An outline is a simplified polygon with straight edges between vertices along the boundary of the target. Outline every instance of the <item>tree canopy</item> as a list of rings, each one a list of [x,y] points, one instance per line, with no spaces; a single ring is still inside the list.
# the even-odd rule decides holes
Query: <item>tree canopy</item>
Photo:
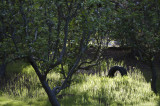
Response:
[[[109,0],[110,1],[102,0],[22,0],[2,0],[0,3],[0,19],[0,59],[5,63],[21,58],[26,58],[33,67],[41,82],[43,87],[48,95],[49,98],[52,105],[59,105],[56,96],[60,91],[70,86],[71,82],[72,75],[80,68],[87,68],[83,66],[88,63],[88,67],[95,65],[100,58],[98,52],[101,48],[102,40],[107,37],[111,39],[117,40],[121,42],[122,46],[130,46],[137,49],[140,53],[144,55],[143,58],[148,59],[152,61],[155,55],[155,54],[159,52],[160,35],[160,2],[156,0],[146,0],[142,1],[136,0],[115,0],[117,1]],[[61,86],[56,85],[54,88],[50,88],[47,81],[47,74],[51,71],[57,71],[63,75],[64,80]],[[94,59],[88,60],[84,60],[85,56],[84,51],[89,47],[89,43],[92,39],[96,39],[97,44],[97,53]],[[67,66],[67,68],[63,67]]]

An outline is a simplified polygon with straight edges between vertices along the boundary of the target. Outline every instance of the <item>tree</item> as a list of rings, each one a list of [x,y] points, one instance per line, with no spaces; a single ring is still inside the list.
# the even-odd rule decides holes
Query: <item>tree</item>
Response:
[[[160,51],[159,45],[160,39],[159,33],[160,34],[159,30],[160,20],[159,16],[160,16],[159,6],[160,4],[158,1],[154,1],[146,0],[144,1],[126,1],[122,3],[122,7],[118,8],[117,11],[116,24],[115,31],[116,33],[115,38],[122,39],[120,40],[125,40],[125,44],[132,47],[138,51],[140,55],[139,59],[148,63],[151,68],[152,72],[152,81],[151,86],[152,90],[156,93],[157,92],[156,87],[156,74],[157,76],[154,66],[155,55]]]
[[[1,50],[5,52],[6,56],[5,62],[9,62],[21,58],[26,58],[31,65],[34,69],[41,83],[47,94],[52,105],[56,106],[60,105],[57,100],[56,95],[62,90],[70,86],[72,77],[78,68],[85,68],[84,65],[86,63],[90,64],[89,67],[93,66],[96,59],[92,60],[88,62],[88,61],[81,60],[84,55],[84,53],[88,46],[91,37],[94,37],[97,32],[98,28],[99,27],[95,25],[99,22],[95,23],[93,19],[95,15],[96,10],[95,8],[99,7],[99,2],[92,1],[78,0],[49,0],[45,1],[41,0],[32,0],[28,1],[26,0],[20,1],[22,0],[9,1],[11,0],[4,1],[2,0],[0,4],[2,8],[1,21],[0,26],[3,39],[4,40],[0,41]],[[56,71],[62,74],[64,79],[63,83],[52,88],[49,85],[47,81],[47,75],[52,71]],[[90,2],[94,2],[98,4],[93,7],[88,8]],[[63,69],[67,65],[69,69]],[[95,20],[99,18],[96,16]]]

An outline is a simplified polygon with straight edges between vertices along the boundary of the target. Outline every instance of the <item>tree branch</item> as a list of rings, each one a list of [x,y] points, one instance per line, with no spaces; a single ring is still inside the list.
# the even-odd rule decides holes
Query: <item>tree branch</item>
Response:
[[[41,73],[36,63],[33,58],[33,56],[28,56],[28,60],[30,64],[31,64],[39,78],[42,80],[44,80],[45,79]]]

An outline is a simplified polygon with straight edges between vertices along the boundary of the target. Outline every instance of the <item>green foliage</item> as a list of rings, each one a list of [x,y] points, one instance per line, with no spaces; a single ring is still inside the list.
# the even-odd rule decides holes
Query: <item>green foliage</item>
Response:
[[[126,3],[125,1],[121,3],[122,7],[119,7],[116,12],[115,10],[116,15],[114,16],[116,24],[115,25],[113,28],[113,36],[110,36],[117,40],[121,42],[121,46],[128,45],[126,46],[130,46],[138,50],[138,51],[142,53],[141,60],[152,60],[156,53],[158,53],[160,49],[159,48],[159,43],[160,39],[159,32],[159,24],[160,20],[159,16],[159,11],[160,11],[158,2],[156,1],[152,1],[148,0],[142,1],[136,3],[133,1],[129,0],[127,4],[124,3]]]
[[[15,97],[19,98],[19,96],[21,100],[24,100],[28,98],[28,99],[31,98],[40,98],[42,99],[44,95],[47,99],[47,96],[37,76],[35,75],[37,74],[26,73],[22,73],[16,74],[18,73],[13,73],[6,76],[6,79],[1,79],[0,83],[4,85],[0,88],[1,93],[0,94],[3,95],[3,94],[7,95],[11,97]],[[60,74],[55,73],[51,73],[50,75],[49,73],[47,80],[50,86],[53,87],[57,85],[60,85],[61,81]]]
[[[58,96],[60,103],[65,106],[72,105],[95,105],[93,106],[99,105],[103,105],[107,104],[112,105],[134,105],[138,104],[151,103],[156,105],[156,102],[158,98],[155,94],[151,91],[150,84],[141,79],[142,75],[138,70],[138,75],[137,72],[130,74],[130,76],[122,77],[118,76],[112,79],[112,78],[105,77],[101,77],[97,75],[92,75],[88,76],[87,74],[83,75],[79,74],[78,76],[76,75],[74,79],[77,79],[76,84],[77,85],[73,85],[69,88],[61,92]],[[48,106],[49,101],[47,100],[47,96],[41,88],[42,87],[38,88],[37,87],[36,85],[30,85],[32,83],[28,83],[29,87],[36,86],[36,89],[31,89],[31,94],[28,94],[27,91],[25,93],[25,87],[22,88],[23,92],[21,96],[14,96],[13,92],[8,93],[5,91],[2,96],[1,94],[0,101],[1,99],[0,105],[10,105],[12,106],[19,103],[23,104],[27,106],[28,105],[41,105]],[[18,88],[19,88],[17,84],[13,84],[18,87],[15,89],[17,93],[18,92],[19,92]],[[34,79],[29,80],[32,82],[37,83],[37,82],[34,77]],[[138,79],[133,78],[135,75]],[[20,78],[20,82],[24,81]],[[6,86],[7,89],[10,86]],[[54,74],[54,76],[56,75],[58,74]],[[6,95],[10,95],[9,97]]]
[[[50,104],[48,99],[44,98],[40,97],[42,98],[34,98],[30,99],[26,98],[24,99],[26,100],[16,99],[12,97],[6,96],[8,95],[4,95],[0,97],[0,105],[3,106],[23,106],[21,105],[26,106],[38,106],[36,105],[41,106],[51,106],[51,104]]]
[[[21,105],[25,106],[29,106],[29,104],[27,104],[22,101],[14,100],[5,96],[1,96],[0,99],[0,105],[3,106],[23,106]]]
[[[92,76],[83,75],[82,77],[81,75],[81,79],[83,79],[83,82],[76,85],[74,85],[62,92],[62,94],[60,94],[64,97],[59,101],[62,102],[62,105],[106,105],[106,104],[111,105],[130,105],[148,102],[155,102],[157,99],[156,95],[151,91],[151,89],[150,84],[145,82],[142,80],[136,80],[130,77],[116,77],[112,79],[107,77],[100,77],[96,75]],[[136,77],[140,77],[142,76],[138,76]]]
[[[19,61],[15,61],[8,64],[6,68],[6,76],[9,76],[13,74],[27,74],[31,75],[34,74],[35,76],[35,72],[31,65],[26,62],[23,60],[17,60]]]
[[[118,75],[114,78],[110,78],[105,76],[107,75],[103,72],[107,70],[106,63],[106,61],[103,61],[100,67],[94,67],[93,70],[100,69],[100,74],[98,73],[93,75],[83,74],[78,74],[74,75],[72,79],[73,81],[72,85],[68,88],[63,91],[57,96],[60,103],[65,106],[80,105],[94,105],[92,106],[100,105],[104,106],[108,104],[111,105],[143,105],[147,104],[157,105],[157,103],[159,96],[156,96],[152,91],[150,85],[150,83],[146,82],[146,81],[143,75],[140,71],[139,69],[130,70],[128,76],[122,77]],[[12,72],[12,77],[10,80],[6,80],[2,81],[8,83],[3,84],[3,93],[1,90],[0,105],[4,106],[8,105],[12,106],[22,104],[25,106],[31,105],[36,106],[36,105],[45,106],[50,106],[47,96],[38,79],[36,75],[34,74],[29,74],[31,73],[24,75],[25,74],[14,75]],[[49,74],[48,75],[47,80],[51,88],[56,85],[59,85],[63,79],[62,79],[60,74],[53,71]],[[108,67],[111,67],[115,65],[119,65],[124,66],[123,60],[122,62],[114,62],[113,59],[110,59],[109,62],[110,63]],[[26,65],[24,62],[22,63]],[[16,63],[19,64],[19,62]]]
[[[134,72],[133,70],[129,70],[128,76],[123,77],[119,74],[115,77],[114,78],[110,78],[106,77],[107,73],[105,73],[106,70],[111,67],[115,65],[119,65],[125,67],[123,61],[121,62],[114,62],[111,58],[108,63],[109,63],[108,67],[106,67],[106,63],[104,60],[101,64],[100,68],[96,68],[96,67],[92,69],[93,71],[97,69],[102,69],[98,71],[100,72],[94,75],[80,74],[73,77],[73,81],[75,81],[76,85],[73,85],[69,88],[61,92],[59,101],[65,106],[72,105],[103,105],[101,106],[110,105],[135,105],[139,104],[144,105],[145,101],[146,102],[150,104],[157,105],[157,102],[159,97],[155,95],[151,89],[150,83],[146,82],[146,81],[143,75],[139,69],[134,68]]]
[[[60,85],[63,80],[61,73],[64,72],[63,76],[67,75],[69,71],[74,65],[80,55],[83,50],[88,47],[88,42],[92,40],[89,38],[96,39],[96,44],[101,45],[102,39],[109,37],[114,40],[119,40],[123,46],[125,45],[140,49],[142,53],[144,53],[143,59],[145,60],[149,58],[152,62],[154,59],[154,55],[159,52],[160,39],[159,34],[160,34],[159,25],[160,20],[159,16],[159,2],[148,0],[142,1],[138,4],[130,0],[118,0],[114,1],[98,0],[73,0],[72,2],[69,0],[51,0],[47,1],[39,0],[21,1],[15,0],[3,1],[0,2],[0,12],[3,14],[0,14],[1,21],[0,22],[0,51],[7,56],[6,57],[1,55],[0,59],[5,60],[5,63],[12,61],[17,57],[20,58],[20,57],[33,56],[37,64],[37,66],[43,75],[49,69],[55,67],[52,70],[55,74],[60,73],[58,75],[48,75],[49,86],[54,87]],[[6,72],[7,76],[12,75],[12,73],[21,74],[34,75],[33,68],[27,63],[23,63],[16,61],[8,64]],[[33,84],[32,78],[19,78],[23,81],[19,85],[15,82],[14,90],[21,88],[22,83],[26,82],[22,79],[28,79],[31,86],[34,86],[33,91],[38,85],[38,89],[40,84]],[[94,69],[99,71],[99,75],[101,75],[101,69],[106,71],[105,63],[99,67]],[[96,95],[95,98],[96,100],[99,96],[103,101],[103,96],[106,97],[106,95]],[[54,65],[59,59],[63,61],[55,66]],[[90,97],[90,94],[84,94],[85,96],[81,98]],[[21,89],[17,91],[20,92],[13,95],[21,95]],[[105,79],[101,79],[98,75],[97,79],[106,81]],[[131,104],[135,102],[134,101],[130,102],[124,102]],[[126,79],[121,79],[120,79],[122,83]],[[99,90],[104,92],[100,86]],[[113,65],[108,64],[108,68]],[[26,95],[32,95],[30,92]],[[7,87],[12,88],[9,84]],[[112,98],[108,100],[112,102]],[[121,104],[118,100],[117,104]],[[105,72],[102,76],[105,76]],[[118,83],[115,79],[115,83]],[[124,82],[128,84],[130,82]],[[11,90],[9,93],[13,92]],[[52,72],[49,74],[53,74]],[[70,78],[73,76],[69,76]]]

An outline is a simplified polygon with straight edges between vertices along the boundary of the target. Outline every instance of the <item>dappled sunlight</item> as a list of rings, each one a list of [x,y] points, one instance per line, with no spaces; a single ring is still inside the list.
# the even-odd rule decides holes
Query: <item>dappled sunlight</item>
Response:
[[[64,91],[61,95],[66,94],[72,94],[72,96],[69,96],[73,101],[72,100],[72,105],[85,104],[85,105],[94,104],[93,101],[99,102],[99,104],[102,103],[103,105],[106,104],[114,104],[112,103],[119,105],[130,104],[135,104],[142,103],[146,101],[152,101],[150,102],[156,101],[157,97],[156,96],[151,90],[150,84],[145,82],[142,80],[137,80],[127,76],[125,77],[118,77],[112,78],[104,77],[100,77],[96,75],[90,76],[84,75],[87,77],[84,82],[80,84],[74,85]],[[66,99],[68,96],[64,96],[63,99],[60,99],[61,102],[65,104],[66,104]],[[80,99],[79,103],[76,103],[76,97],[78,100]],[[87,100],[85,100],[81,99],[83,98]],[[72,99],[73,98],[75,99]]]
[[[116,65],[118,66],[122,66],[126,68],[126,66],[123,61],[117,62],[116,62],[112,59],[108,59],[109,62],[103,61],[102,61],[101,65],[92,68],[94,74],[88,74],[87,72],[79,73],[75,74],[72,78],[73,81],[70,87],[61,91],[57,96],[58,100],[62,106],[71,105],[90,105],[94,106],[101,105],[103,106],[108,105],[136,105],[140,104],[141,105],[150,104],[157,105],[155,104],[160,104],[159,98],[160,97],[155,95],[151,89],[150,82],[147,82],[141,70],[135,67],[134,70],[129,68],[127,76],[122,77],[120,73],[116,71],[114,78],[111,78],[107,77],[108,71],[108,69]],[[15,104],[24,104],[24,106],[32,105],[49,106],[49,101],[47,96],[39,81],[37,76],[34,74],[29,73],[27,74],[20,74],[19,76],[15,75],[9,82],[13,82],[12,85],[8,83],[4,86],[4,90],[5,91],[1,92],[2,96],[0,100],[3,100],[0,105],[12,104],[11,105],[11,106]],[[56,85],[61,85],[63,80],[60,74],[55,72],[52,72],[48,74],[47,80],[50,86],[52,87]],[[5,97],[4,95],[10,95],[9,97]],[[19,78],[16,81],[15,78]],[[98,70],[96,69],[102,69],[100,70],[96,71]],[[9,98],[8,100],[5,98]],[[12,88],[12,90],[9,89]],[[106,64],[109,63],[108,65]],[[23,67],[26,68],[28,67]],[[101,68],[96,68],[99,67]]]
[[[81,77],[82,82],[72,86],[69,88],[63,91],[60,95],[66,94],[63,96],[64,97],[59,99],[63,106],[65,104],[69,104],[71,103],[66,101],[70,99],[72,101],[72,105],[84,104],[85,105],[98,104],[96,103],[103,105],[126,105],[141,104],[141,105],[145,104],[145,102],[149,103],[156,104],[159,97],[155,95],[151,89],[151,87],[150,83],[146,81],[144,76],[142,72],[137,68],[135,66],[134,70],[129,68],[127,76],[121,77],[120,73],[115,73],[117,74],[114,78],[110,78],[105,75],[108,75],[103,73],[109,68],[107,67],[106,68],[106,63],[105,61],[101,63],[100,70],[101,75],[100,76],[99,71],[97,74],[93,74],[87,75],[89,74],[85,74],[81,75],[80,73],[77,77]],[[108,63],[111,63],[107,66],[111,67],[117,65],[126,67],[123,61],[119,62],[114,62],[111,58]],[[67,95],[71,95],[72,96],[67,96]]]

